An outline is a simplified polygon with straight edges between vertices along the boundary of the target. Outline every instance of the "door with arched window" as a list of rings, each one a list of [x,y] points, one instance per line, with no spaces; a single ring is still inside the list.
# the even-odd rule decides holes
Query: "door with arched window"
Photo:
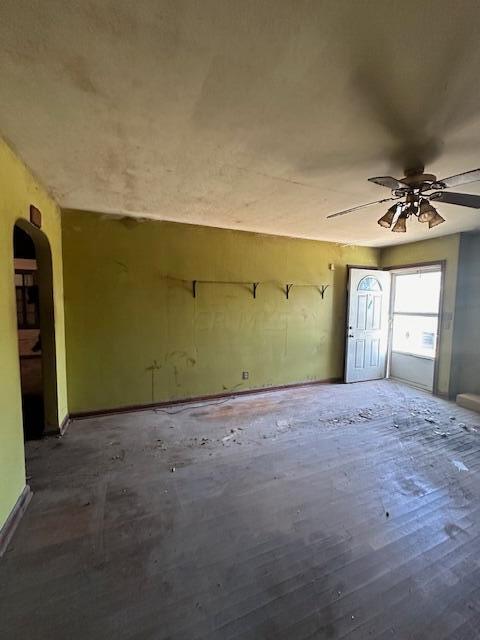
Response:
[[[388,338],[388,317],[390,297],[390,273],[381,271],[356,268],[351,268],[349,274],[349,285],[346,350],[345,382],[363,381],[384,378],[386,373]]]

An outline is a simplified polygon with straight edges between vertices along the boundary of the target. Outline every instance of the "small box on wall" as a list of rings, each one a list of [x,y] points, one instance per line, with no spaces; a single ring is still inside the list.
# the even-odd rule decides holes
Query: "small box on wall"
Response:
[[[42,217],[41,212],[38,208],[33,205],[30,205],[30,222],[39,229],[41,229]]]

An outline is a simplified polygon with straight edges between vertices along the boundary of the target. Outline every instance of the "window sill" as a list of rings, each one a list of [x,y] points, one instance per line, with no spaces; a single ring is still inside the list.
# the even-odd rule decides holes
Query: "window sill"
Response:
[[[414,353],[395,350],[392,350],[392,354],[404,355],[417,358],[426,360],[433,361],[435,360],[435,356],[429,356],[416,354]]]

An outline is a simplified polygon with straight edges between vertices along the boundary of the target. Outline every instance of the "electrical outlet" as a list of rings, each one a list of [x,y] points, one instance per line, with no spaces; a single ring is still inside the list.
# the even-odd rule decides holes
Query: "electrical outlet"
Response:
[[[247,371],[243,371],[242,374],[242,378],[243,380],[247,380],[249,377],[249,372]]]

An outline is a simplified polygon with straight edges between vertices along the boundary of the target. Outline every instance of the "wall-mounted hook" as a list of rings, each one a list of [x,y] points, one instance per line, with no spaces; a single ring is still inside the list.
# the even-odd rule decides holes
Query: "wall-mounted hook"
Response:
[[[321,285],[319,290],[320,292],[321,298],[324,299],[324,295],[326,291],[329,286],[330,285]]]
[[[197,282],[198,281],[194,280],[192,282],[192,289],[193,297],[196,298],[196,292]]]
[[[289,293],[291,289],[293,286],[293,284],[286,284],[285,292],[286,294],[286,298],[288,301],[289,297]]]
[[[259,282],[254,282],[253,285],[253,298],[256,299],[256,294],[257,288],[259,284]]]

